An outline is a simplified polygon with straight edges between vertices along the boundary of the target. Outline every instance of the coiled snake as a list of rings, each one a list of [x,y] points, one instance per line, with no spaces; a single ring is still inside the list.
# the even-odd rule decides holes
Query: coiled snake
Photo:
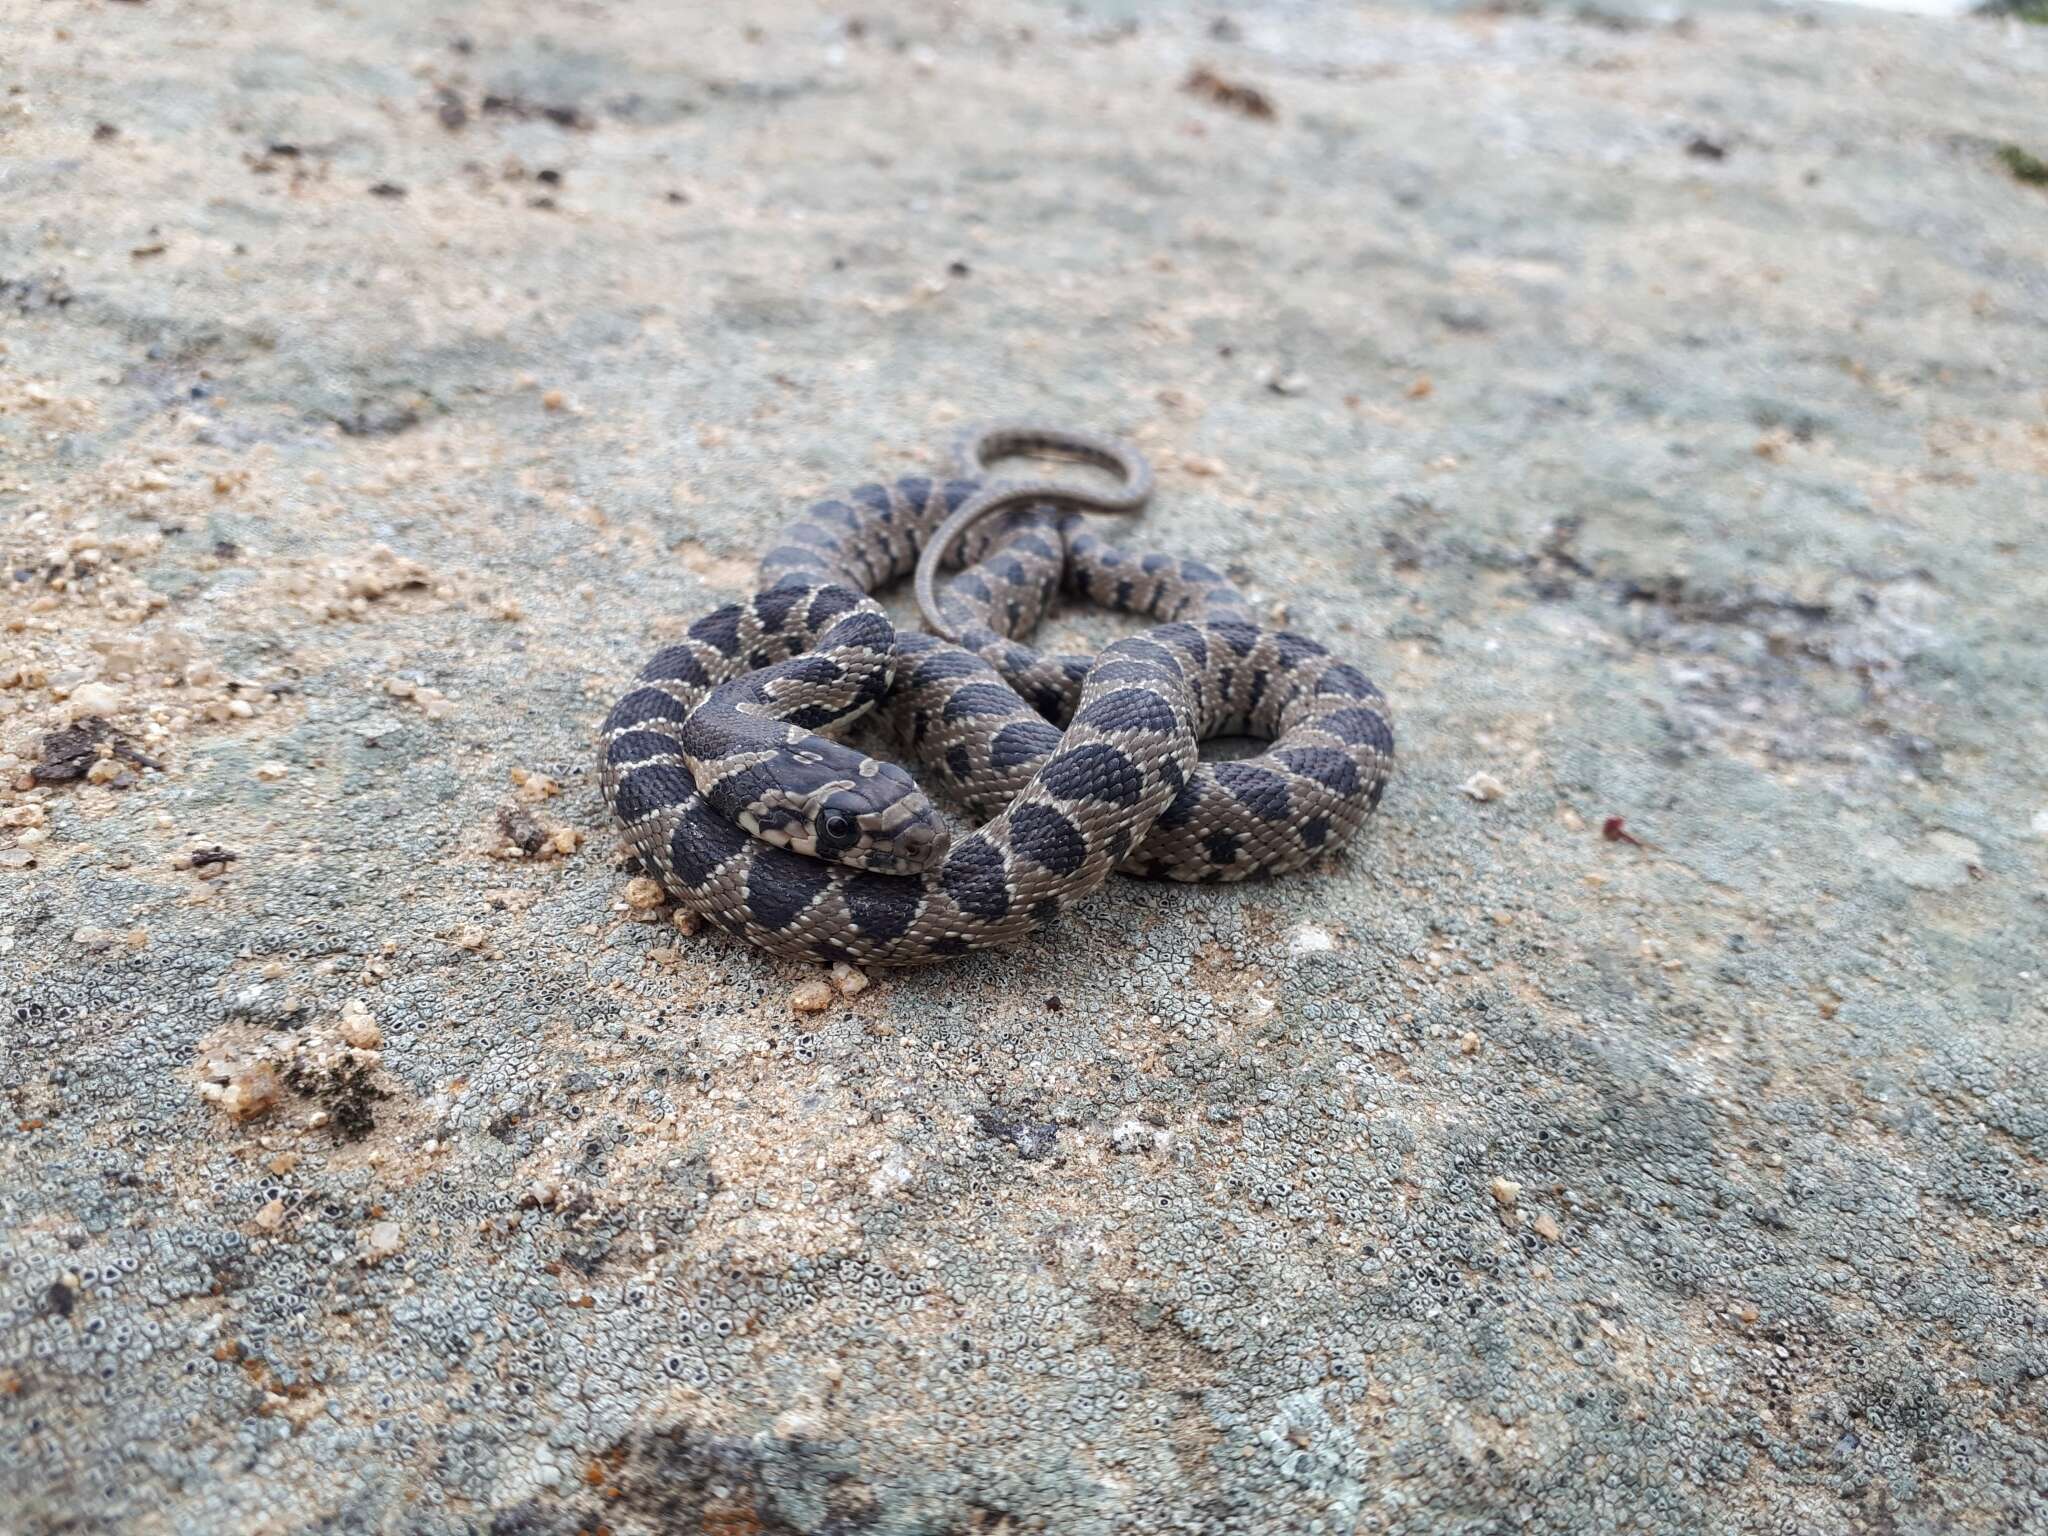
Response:
[[[650,661],[604,723],[599,784],[630,848],[674,898],[714,925],[786,958],[911,965],[1022,939],[1101,886],[1112,871],[1190,881],[1225,881],[1291,869],[1352,837],[1378,803],[1393,766],[1393,737],[1385,698],[1363,674],[1312,640],[1251,622],[1241,594],[1201,562],[1118,551],[1083,525],[1080,511],[1132,511],[1150,494],[1151,472],[1134,451],[1109,439],[1028,424],[1000,424],[963,438],[954,477],[871,484],[809,508],[764,557],[755,596],[704,615]],[[1043,655],[1023,643],[1063,586],[1073,596],[1164,622],[1088,657]],[[907,771],[821,735],[872,712],[922,771],[983,825],[955,838]],[[1059,482],[987,478],[990,459],[1023,452],[1083,460],[1118,472],[1121,488],[1102,494]],[[868,594],[913,571],[931,635],[898,631]],[[1255,759],[1199,762],[1200,739],[1244,733],[1273,740]],[[972,565],[940,595],[934,577],[957,541]]]

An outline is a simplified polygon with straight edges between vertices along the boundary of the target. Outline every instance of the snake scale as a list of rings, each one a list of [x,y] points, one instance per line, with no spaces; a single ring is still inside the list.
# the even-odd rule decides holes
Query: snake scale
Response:
[[[1197,561],[1117,550],[1085,526],[1082,511],[1133,511],[1150,493],[1151,471],[1128,446],[1089,434],[1014,422],[964,436],[951,478],[907,477],[813,505],[774,541],[752,598],[705,614],[647,664],[603,724],[599,784],[630,849],[675,899],[713,925],[785,958],[906,966],[1021,940],[1100,887],[1113,871],[1190,881],[1225,881],[1292,869],[1351,838],[1378,804],[1393,767],[1393,735],[1385,698],[1366,676],[1311,639],[1252,622],[1244,600],[1222,575]],[[1026,642],[1059,592],[1161,623],[1085,657],[1040,653]],[[956,837],[907,771],[824,735],[869,716],[979,827]],[[991,478],[989,461],[1019,452],[1085,461],[1117,473],[1119,489],[1101,492],[1055,481]],[[869,594],[912,572],[931,635],[898,630]],[[1197,743],[1215,734],[1268,737],[1271,746],[1250,760],[1201,762]],[[935,578],[947,560],[968,566],[940,593]]]

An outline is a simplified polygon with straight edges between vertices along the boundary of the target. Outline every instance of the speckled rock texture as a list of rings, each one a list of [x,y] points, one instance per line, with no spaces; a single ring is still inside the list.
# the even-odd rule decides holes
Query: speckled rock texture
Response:
[[[0,1505],[9,1531],[518,1533],[1998,1532],[2046,1529],[2047,668],[2048,196],[2002,146],[2048,156],[2048,29],[1838,11],[1449,13],[1273,0],[1210,10],[1046,4],[63,4],[3,3],[0,242]],[[685,928],[623,861],[594,789],[594,727],[640,661],[696,613],[745,591],[769,532],[810,496],[927,467],[960,421],[1021,412],[1127,434],[1156,459],[1162,489],[1130,537],[1204,558],[1371,671],[1395,702],[1402,762],[1381,814],[1354,847],[1284,881],[1214,890],[1114,882],[1051,938],[922,973],[827,977]]]

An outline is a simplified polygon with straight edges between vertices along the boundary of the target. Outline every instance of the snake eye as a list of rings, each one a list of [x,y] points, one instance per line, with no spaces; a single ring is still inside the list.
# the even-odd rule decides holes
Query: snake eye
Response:
[[[834,849],[849,847],[855,841],[857,829],[852,817],[838,811],[828,811],[819,822],[820,842]]]

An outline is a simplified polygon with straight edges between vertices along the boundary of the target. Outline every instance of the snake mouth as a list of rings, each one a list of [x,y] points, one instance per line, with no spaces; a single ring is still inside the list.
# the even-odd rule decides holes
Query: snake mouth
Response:
[[[919,874],[936,869],[950,852],[950,834],[943,826],[932,823],[918,823],[903,829],[898,838],[899,859],[904,873]]]

